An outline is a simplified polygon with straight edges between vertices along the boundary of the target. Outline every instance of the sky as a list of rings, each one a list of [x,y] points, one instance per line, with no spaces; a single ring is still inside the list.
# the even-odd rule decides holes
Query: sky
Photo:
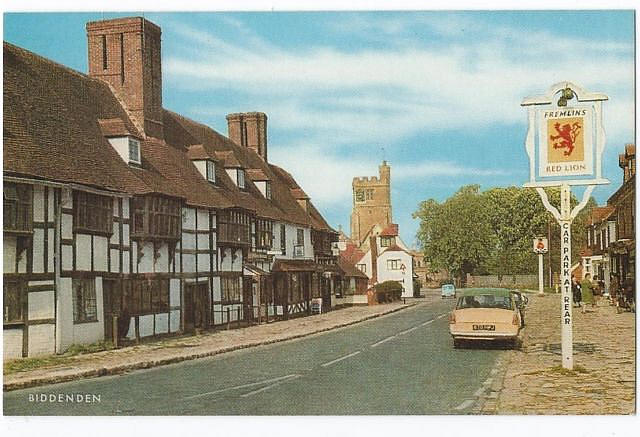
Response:
[[[600,205],[620,186],[622,175],[616,161],[625,144],[635,142],[634,69],[634,11],[630,10],[552,11],[449,11],[144,13],[144,17],[162,27],[163,106],[227,134],[225,114],[260,110],[268,115],[268,160],[289,170],[332,226],[348,232],[352,201],[351,180],[357,176],[375,176],[383,158],[391,164],[393,220],[400,225],[401,238],[414,247],[418,221],[411,218],[421,201],[433,198],[441,202],[466,184],[480,184],[482,189],[515,185],[520,186],[528,179],[528,161],[524,146],[527,117],[520,103],[526,96],[542,94],[555,82],[568,80],[610,97],[603,107],[607,140],[602,174],[613,183],[597,187],[593,194]],[[123,13],[4,13],[3,38],[7,41],[82,72],[87,72],[85,22],[131,15],[143,15],[142,10]]]

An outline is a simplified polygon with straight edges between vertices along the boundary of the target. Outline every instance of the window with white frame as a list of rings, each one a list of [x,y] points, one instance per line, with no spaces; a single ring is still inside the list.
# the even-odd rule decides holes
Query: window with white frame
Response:
[[[401,265],[401,260],[397,259],[388,259],[387,262],[387,270],[399,270]]]
[[[245,187],[245,174],[244,170],[239,168],[238,170],[237,168],[237,186],[242,189],[246,188]]]
[[[381,237],[380,242],[381,247],[390,247],[395,241],[395,237],[391,236],[383,236],[385,237]]]
[[[359,270],[364,273],[366,273],[366,264],[362,263],[363,264],[357,264],[356,267]]]
[[[141,164],[140,149],[140,143],[137,139],[131,138],[128,139],[129,155],[129,162],[131,162],[137,164]]]
[[[97,311],[96,300],[95,279],[72,279],[72,286],[73,316],[74,323],[93,322],[97,321]]]
[[[265,198],[271,200],[272,196],[271,187],[271,183],[270,181],[266,181],[265,184]]]
[[[212,160],[207,160],[206,163],[206,174],[207,180],[214,183],[216,182],[215,171],[215,164]]]

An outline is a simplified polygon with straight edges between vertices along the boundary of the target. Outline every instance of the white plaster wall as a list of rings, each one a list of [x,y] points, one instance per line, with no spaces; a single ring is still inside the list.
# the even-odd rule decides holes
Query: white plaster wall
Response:
[[[192,162],[196,168],[203,177],[203,178],[207,179],[206,166],[206,161],[204,160],[193,160]]]
[[[26,250],[30,249],[26,249],[19,258],[18,261],[18,269],[17,273],[26,273],[27,271],[27,254]],[[18,255],[17,253],[16,256]]]
[[[99,271],[106,272],[108,269],[108,260],[107,256],[108,248],[108,241],[107,237],[99,236],[93,236],[93,241],[94,270]]]
[[[76,234],[76,269],[83,271],[91,271],[91,236],[83,234]]]
[[[35,228],[33,231],[32,257],[33,255],[32,267],[34,273],[44,273],[44,262],[43,258],[44,254],[44,230]]]
[[[182,262],[183,272],[195,272],[196,270],[195,262],[196,258],[195,254],[182,254]]]
[[[3,273],[15,273],[16,267],[16,237],[7,235],[4,235],[3,240]]]
[[[115,249],[110,249],[111,263],[111,267],[110,271],[116,273],[120,273],[120,269],[119,250]]]
[[[158,257],[154,265],[154,272],[162,272],[164,273],[169,272],[169,261],[168,246],[165,242],[158,247]]]
[[[227,173],[235,185],[237,185],[237,170],[234,168],[228,168],[226,169],[225,169]]]
[[[213,301],[220,301],[221,297],[221,282],[220,277],[213,277],[212,280],[212,285]]]
[[[129,137],[117,137],[115,138],[108,138],[109,142],[116,151],[121,158],[125,163],[129,163]]]
[[[44,187],[36,185],[33,188],[33,220],[37,222],[44,222]]]
[[[54,233],[55,232],[51,231],[48,234],[48,254],[47,258],[48,270],[49,272],[53,272],[55,269],[54,251],[55,247]]]
[[[205,254],[198,254],[197,257],[197,263],[198,271],[201,272],[209,272],[210,270],[210,261],[209,254],[207,253]]]
[[[29,335],[28,356],[32,357],[45,355],[49,355],[55,353],[55,324],[42,324],[38,325],[29,326]]]
[[[222,312],[221,314],[222,309],[222,305],[218,304],[214,305],[213,306],[213,312],[214,310],[213,317],[213,323],[214,325],[218,325],[222,323]]]
[[[142,247],[142,256],[138,260],[138,273],[153,273],[153,258],[154,254],[153,247],[152,243],[146,242]]]
[[[145,337],[150,336],[154,334],[154,314],[139,316],[139,331],[140,337]]]
[[[62,214],[62,221],[61,219],[62,230],[61,234],[63,239],[71,239],[73,236],[73,219],[72,215],[68,214]]]
[[[73,247],[69,245],[62,245],[62,255],[61,259],[62,267],[63,270],[72,270],[73,268]]]
[[[191,230],[195,230],[195,209],[191,208],[182,208],[182,228],[185,229]]]
[[[314,256],[313,251],[313,247],[311,243],[311,230],[302,226],[285,223],[285,228],[286,254],[275,255],[276,258],[283,259],[313,259]],[[297,245],[297,229],[304,229],[304,256],[294,258],[294,246]],[[274,223],[274,240],[276,248],[280,249],[280,228],[281,222]]]
[[[113,215],[114,217],[118,217],[119,215],[119,204],[118,200],[120,200],[116,197],[114,197],[113,200]],[[114,225],[116,224],[115,222]]]
[[[364,272],[367,276],[367,277],[371,279],[372,277],[372,270],[371,255],[371,251],[369,250],[362,258],[354,263],[357,267],[358,264],[365,264],[366,266],[366,272]]]
[[[67,208],[72,208],[73,206],[73,199],[72,190],[70,189],[63,189],[61,199],[62,207]]]
[[[130,232],[129,234],[130,225],[128,224],[123,224],[123,242],[124,246],[130,245]]]
[[[113,244],[119,244],[119,234],[120,230],[119,229],[119,223],[114,221],[112,225],[112,232],[113,232],[110,238],[110,243]]]
[[[130,273],[130,251],[123,251],[123,258],[122,273],[126,274]]]
[[[170,314],[170,331],[172,332],[176,332],[180,331],[180,322],[181,314],[180,310],[172,310]]]
[[[236,256],[234,261],[232,257],[231,259],[232,263],[232,271],[242,271],[243,269],[243,258],[242,249],[237,248],[239,249],[235,249],[235,254]]]
[[[266,181],[253,181],[254,184],[259,190],[264,197],[266,197]]]
[[[403,287],[402,297],[409,297],[413,296],[413,285],[412,277],[413,273],[412,266],[412,259],[410,255],[402,251],[389,251],[387,250],[379,256],[377,264],[378,268],[378,282],[380,283],[390,280],[399,281]],[[392,259],[399,259],[401,264],[404,264],[406,268],[403,274],[401,269],[395,270],[387,270],[387,260]]]
[[[208,210],[198,209],[197,212],[197,229],[200,230],[209,230],[209,214]]]
[[[22,344],[23,334],[22,329],[3,329],[3,361],[6,361],[10,359],[22,358]]]
[[[97,322],[88,323],[74,324],[73,325],[73,344],[89,344],[104,340],[103,300],[102,277],[95,278]],[[71,307],[71,322],[73,323],[73,313]]]
[[[123,217],[125,218],[129,218],[129,206],[130,198],[124,198],[123,201]]]
[[[171,307],[176,307],[181,306],[180,297],[180,279],[170,279],[169,284],[169,288],[170,294],[169,299],[169,303]]]
[[[163,334],[168,332],[168,328],[169,318],[167,313],[162,313],[164,314],[156,314],[155,317],[155,333],[158,334]]]
[[[53,286],[51,291],[29,292],[28,301],[28,316],[29,320],[47,319],[51,319],[55,317],[55,306]]]
[[[58,352],[64,352],[71,344],[89,344],[104,340],[103,303],[102,278],[95,278],[97,322],[74,324],[73,319],[72,294],[72,279],[62,277],[59,282],[60,286],[57,293],[58,300],[56,321],[57,337],[57,341],[60,346]]]

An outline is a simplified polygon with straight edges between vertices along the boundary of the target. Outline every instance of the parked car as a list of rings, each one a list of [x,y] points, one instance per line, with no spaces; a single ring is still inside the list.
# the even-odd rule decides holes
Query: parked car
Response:
[[[519,341],[518,337],[521,326],[521,318],[520,311],[508,289],[486,289],[468,289],[458,298],[455,309],[450,315],[449,324],[450,332],[453,338],[454,347],[458,348],[463,340],[495,340],[508,341],[515,347]]]
[[[455,298],[456,296],[456,290],[454,285],[452,284],[443,284],[441,288],[441,297],[444,298],[451,297]]]
[[[521,320],[521,329],[525,324],[525,309],[528,302],[528,297],[524,294],[518,290],[511,290],[510,292],[514,300],[514,301],[520,312]]]

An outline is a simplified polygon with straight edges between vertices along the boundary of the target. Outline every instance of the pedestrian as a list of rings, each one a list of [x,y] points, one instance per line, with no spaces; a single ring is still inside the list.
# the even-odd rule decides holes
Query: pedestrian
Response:
[[[591,276],[589,273],[586,273],[583,280],[580,284],[581,288],[581,300],[583,304],[582,307],[582,313],[586,313],[586,306],[590,304],[593,308],[595,305],[595,301],[593,293],[593,285],[590,280]]]
[[[572,290],[573,302],[575,307],[580,307],[581,305],[581,289],[580,284],[579,284],[575,275],[571,275],[572,286]]]
[[[620,290],[620,286],[619,279],[617,273],[611,273],[610,278],[609,296],[610,298],[610,305],[616,306],[617,302],[618,294]]]

